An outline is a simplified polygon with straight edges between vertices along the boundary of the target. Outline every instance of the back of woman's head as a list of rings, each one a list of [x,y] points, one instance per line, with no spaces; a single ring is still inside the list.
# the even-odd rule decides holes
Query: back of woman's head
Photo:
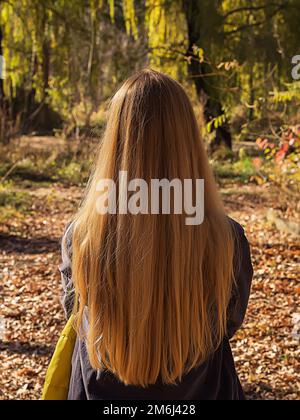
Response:
[[[94,369],[107,368],[126,384],[146,386],[160,380],[164,383],[174,383],[192,368],[205,361],[221,342],[226,332],[226,313],[233,281],[232,265],[233,251],[232,233],[218,197],[197,123],[190,101],[180,84],[163,74],[150,70],[143,70],[126,81],[113,98],[110,107],[107,125],[85,199],[75,219],[73,238],[73,276],[77,297],[77,304],[74,310],[77,315],[77,327],[79,332],[85,307],[87,311],[89,327],[85,333],[89,358]],[[175,211],[156,211],[163,208],[161,203],[152,213],[153,196],[149,187],[144,204],[138,203],[140,211],[135,214],[118,210],[123,196],[132,194],[119,178],[120,171],[126,171],[128,179],[144,180],[151,188],[153,180],[180,180],[184,188],[184,180],[204,179],[204,218],[202,224],[186,224],[186,214]],[[98,183],[105,178],[114,181],[116,187],[116,211],[99,214],[96,204],[100,194]],[[189,192],[194,200],[197,193],[195,183]],[[169,198],[175,196],[175,189],[171,188]]]

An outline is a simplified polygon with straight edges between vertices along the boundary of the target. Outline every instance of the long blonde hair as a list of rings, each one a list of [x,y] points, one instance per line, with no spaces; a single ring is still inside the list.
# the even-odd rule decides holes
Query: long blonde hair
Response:
[[[90,363],[94,369],[107,369],[117,376],[123,383],[145,387],[159,380],[166,384],[173,384],[180,380],[184,374],[208,359],[226,335],[226,314],[233,283],[233,235],[217,192],[197,123],[191,104],[181,85],[164,74],[151,70],[143,70],[127,80],[114,96],[111,102],[107,125],[84,200],[74,221],[72,270],[76,293],[75,315],[77,332],[85,336]],[[129,178],[156,179],[205,179],[205,221],[199,226],[187,226],[181,214],[146,214],[99,214],[96,209],[97,191],[96,185],[100,179],[112,179],[118,184],[118,170],[127,170]],[[81,328],[85,311],[88,318],[88,328],[84,333]]]

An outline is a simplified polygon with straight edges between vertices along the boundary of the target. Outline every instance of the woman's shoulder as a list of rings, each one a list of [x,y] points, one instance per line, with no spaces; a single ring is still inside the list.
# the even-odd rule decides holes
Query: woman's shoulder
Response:
[[[234,253],[234,261],[235,271],[238,272],[242,269],[248,271],[250,275],[253,271],[251,260],[250,247],[248,240],[246,236],[244,228],[235,220],[229,217],[228,218],[233,231],[234,239],[235,252]]]
[[[234,239],[235,245],[233,263],[234,266],[235,286],[233,290],[228,312],[229,316],[227,330],[228,336],[230,339],[242,325],[245,315],[249,299],[253,274],[253,268],[251,258],[250,247],[243,227],[233,219],[229,218],[234,234]]]
[[[235,220],[228,216],[227,215],[230,224],[233,230],[237,237],[240,237],[244,235],[245,233],[244,229],[240,223],[239,223]]]

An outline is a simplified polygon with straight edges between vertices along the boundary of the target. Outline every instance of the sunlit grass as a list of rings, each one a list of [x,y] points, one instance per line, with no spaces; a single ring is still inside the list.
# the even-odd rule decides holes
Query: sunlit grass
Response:
[[[245,183],[249,182],[250,178],[257,174],[257,170],[254,166],[251,158],[247,157],[243,159],[239,159],[235,161],[230,160],[216,161],[212,161],[211,164],[216,178],[218,182],[222,183],[222,181],[231,180],[237,182]]]

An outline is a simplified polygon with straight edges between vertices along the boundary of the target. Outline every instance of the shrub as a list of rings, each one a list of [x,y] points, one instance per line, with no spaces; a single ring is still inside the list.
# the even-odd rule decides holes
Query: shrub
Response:
[[[260,157],[253,160],[254,165],[261,168],[264,167],[268,172],[268,178],[273,181],[283,186],[287,186],[293,189],[298,189],[300,181],[300,125],[293,126],[290,126],[282,130],[279,140],[277,143],[266,138],[258,138],[256,141],[257,146],[261,153]]]

